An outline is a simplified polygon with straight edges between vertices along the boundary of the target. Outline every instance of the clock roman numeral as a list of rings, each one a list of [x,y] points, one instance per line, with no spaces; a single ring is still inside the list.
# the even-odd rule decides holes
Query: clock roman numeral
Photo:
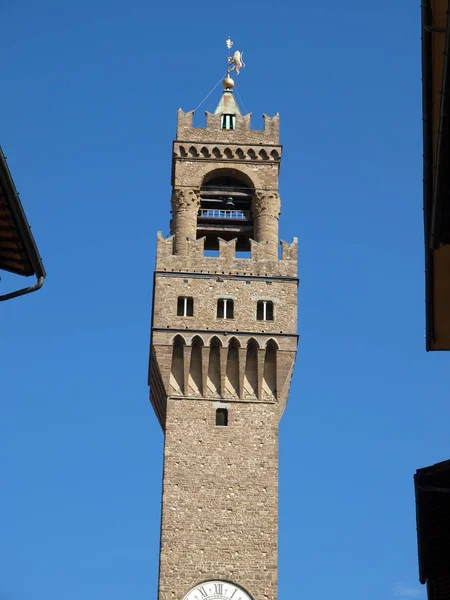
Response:
[[[223,594],[223,584],[221,583],[216,583],[215,586],[215,594]]]
[[[205,587],[199,587],[198,590],[200,593],[202,598],[206,598],[208,595],[204,588]]]
[[[233,598],[237,590],[235,587],[235,591],[234,589],[232,596],[231,594],[230,600]]]

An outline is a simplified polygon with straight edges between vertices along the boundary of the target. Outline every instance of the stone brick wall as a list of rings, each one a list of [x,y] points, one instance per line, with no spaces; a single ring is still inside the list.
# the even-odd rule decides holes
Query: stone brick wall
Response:
[[[198,278],[193,274],[179,277],[160,274],[155,280],[155,306],[153,327],[158,328],[173,328],[181,330],[215,330],[231,332],[288,333],[296,334],[297,329],[297,280],[284,281],[257,279],[242,279],[219,277]],[[257,300],[268,300],[274,302],[274,321],[258,321],[256,317]],[[234,319],[217,318],[217,301],[220,298],[232,299],[234,303]],[[192,317],[177,316],[177,300],[179,296],[194,298],[194,313]]]
[[[222,579],[234,581],[245,587],[256,600],[277,600],[277,506],[278,484],[278,427],[279,413],[277,405],[244,403],[225,404],[198,400],[168,400],[164,459],[163,506],[159,590],[159,600],[181,600],[188,590],[197,583],[209,579]],[[227,406],[229,413],[228,427],[215,427],[216,406]]]
[[[202,159],[194,157],[187,157],[179,158],[175,157],[173,183],[174,187],[187,187],[195,189],[199,189],[206,176],[216,171],[221,172],[232,169],[236,172],[238,166],[238,175],[247,177],[252,187],[256,190],[278,190],[278,183],[279,163],[273,161],[253,160],[243,161],[238,164],[236,160],[216,159]],[[232,151],[236,151],[236,147],[231,147]]]

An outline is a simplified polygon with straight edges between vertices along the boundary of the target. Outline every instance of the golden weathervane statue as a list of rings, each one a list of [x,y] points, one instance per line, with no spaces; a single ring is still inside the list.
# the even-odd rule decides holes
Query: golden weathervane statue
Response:
[[[230,78],[230,73],[235,70],[237,75],[239,75],[241,69],[246,66],[243,60],[243,52],[236,50],[231,57],[231,50],[233,43],[229,37],[226,41],[226,45],[228,49],[228,60],[227,75],[224,81],[228,84],[227,87],[232,88],[234,85],[234,81]]]

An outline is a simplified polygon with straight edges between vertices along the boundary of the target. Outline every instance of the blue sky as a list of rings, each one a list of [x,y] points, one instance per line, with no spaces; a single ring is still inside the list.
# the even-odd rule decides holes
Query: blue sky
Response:
[[[157,229],[168,233],[172,142],[178,108],[195,109],[225,71],[225,39],[230,34],[247,65],[236,86],[255,127],[262,126],[262,113],[280,113],[284,152],[280,182],[282,239],[300,238],[299,352],[288,407],[281,423],[279,597],[385,600],[425,598],[425,590],[418,583],[413,476],[415,469],[448,458],[448,355],[426,354],[424,338],[424,281],[421,166],[420,4],[404,0],[364,3],[354,0],[313,2],[161,3],[96,0],[73,2],[0,2],[2,69],[0,139],[49,275],[44,288],[36,294],[2,304],[2,417],[0,427],[0,453],[3,458],[0,503],[0,599],[19,600],[156,598],[163,438],[148,401],[147,372],[152,277]],[[198,111],[196,122],[220,100],[218,89]],[[1,294],[24,283],[6,276],[0,283]]]

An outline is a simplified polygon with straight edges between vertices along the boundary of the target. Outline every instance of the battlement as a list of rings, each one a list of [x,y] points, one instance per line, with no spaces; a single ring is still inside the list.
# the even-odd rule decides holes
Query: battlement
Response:
[[[236,124],[235,129],[230,130],[222,128],[221,121],[221,115],[206,112],[206,127],[193,127],[193,121],[194,111],[185,112],[179,108],[178,113],[176,140],[209,143],[251,144],[274,145],[279,145],[279,115],[277,114],[272,117],[263,114],[264,124],[264,128],[260,130],[251,129],[251,113],[244,115],[236,115]]]
[[[240,258],[236,250],[236,238],[228,241],[219,238],[219,256],[213,256],[205,255],[204,245],[205,237],[196,240],[188,239],[188,251],[186,256],[174,255],[174,236],[165,238],[158,232],[157,242],[156,271],[226,274],[231,275],[241,275],[275,277],[297,277],[298,249],[298,238],[293,238],[292,244],[281,240],[281,260],[267,259],[267,242],[258,242],[250,240],[251,250],[250,257]]]

